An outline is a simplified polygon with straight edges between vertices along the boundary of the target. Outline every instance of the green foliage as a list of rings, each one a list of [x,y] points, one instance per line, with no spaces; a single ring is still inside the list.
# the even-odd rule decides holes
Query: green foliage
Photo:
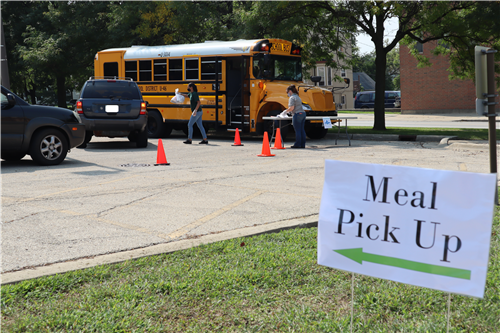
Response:
[[[488,46],[500,51],[500,16],[500,1],[477,1],[475,2],[458,2],[451,5],[447,2],[427,3],[415,21],[408,24],[409,32],[402,43],[408,45],[410,51],[418,61],[420,67],[432,65],[426,56],[418,54],[414,47],[417,41],[424,43],[436,41],[437,45],[432,45],[432,54],[446,56],[450,58],[450,79],[475,79],[474,49],[476,45]],[[495,54],[496,65],[494,70],[500,74],[500,52]],[[500,81],[500,77],[496,77],[498,83]],[[430,11],[424,9],[431,9]]]

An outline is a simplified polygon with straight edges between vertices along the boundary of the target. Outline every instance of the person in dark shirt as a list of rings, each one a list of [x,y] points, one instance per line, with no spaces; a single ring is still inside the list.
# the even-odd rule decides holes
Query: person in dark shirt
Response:
[[[198,94],[196,85],[192,82],[188,84],[188,94],[180,94],[185,97],[189,97],[192,114],[188,123],[188,139],[183,143],[187,144],[191,144],[193,135],[193,127],[194,123],[196,123],[202,135],[203,139],[199,144],[208,144],[207,136],[204,128],[202,124],[202,116],[203,112],[201,107],[201,103]]]

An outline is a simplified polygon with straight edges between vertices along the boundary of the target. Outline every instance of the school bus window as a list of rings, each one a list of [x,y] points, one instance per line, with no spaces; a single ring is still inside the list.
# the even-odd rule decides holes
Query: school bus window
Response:
[[[199,73],[198,65],[199,67],[198,58],[194,58],[192,59],[186,59],[185,62],[185,76],[186,80],[198,80],[199,78],[198,71]]]
[[[166,59],[157,59],[155,60],[154,61],[154,81],[166,81],[167,79],[167,64]]]
[[[151,81],[152,79],[152,73],[151,60],[142,60],[144,61],[139,61],[139,80],[142,81]]]
[[[169,75],[169,80],[182,80],[182,59],[169,59],[168,61]]]
[[[104,63],[103,68],[103,72],[104,76],[117,77],[119,76],[118,69],[118,63],[116,62],[110,62],[108,63]]]
[[[126,61],[125,64],[125,76],[133,79],[133,81],[137,81],[137,61]]]
[[[215,76],[217,72],[220,80],[218,81],[222,81],[221,67],[221,60],[218,61],[217,70],[216,68],[216,64],[215,57],[210,57],[206,58],[202,58],[201,61],[201,80],[215,80]]]

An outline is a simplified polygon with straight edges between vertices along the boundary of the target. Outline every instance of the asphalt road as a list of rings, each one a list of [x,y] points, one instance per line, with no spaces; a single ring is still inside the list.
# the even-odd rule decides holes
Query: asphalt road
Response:
[[[163,142],[169,166],[154,166],[157,154],[157,139],[150,139],[148,149],[137,149],[125,139],[94,138],[86,149],[74,149],[60,166],[41,167],[34,164],[28,156],[17,162],[2,162],[2,273],[84,258],[110,254],[193,238],[303,217],[314,217],[318,215],[324,175],[324,160],[329,159],[475,172],[489,172],[488,150],[486,146],[461,144],[443,145],[436,142],[408,142],[352,141],[351,148],[344,139],[335,146],[333,134],[328,134],[327,139],[307,142],[308,149],[290,149],[275,151],[276,157],[257,157],[262,147],[261,139],[242,138],[243,146],[234,148],[232,137],[209,138],[210,145],[183,145],[184,137],[177,134]]]

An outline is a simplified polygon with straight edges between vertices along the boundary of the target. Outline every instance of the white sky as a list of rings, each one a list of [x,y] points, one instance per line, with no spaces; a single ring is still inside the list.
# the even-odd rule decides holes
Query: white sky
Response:
[[[361,55],[367,53],[372,52],[375,48],[370,36],[364,33],[357,36],[357,45],[360,50],[359,51]],[[394,37],[398,28],[398,18],[392,18],[385,21],[384,39],[392,40]]]

